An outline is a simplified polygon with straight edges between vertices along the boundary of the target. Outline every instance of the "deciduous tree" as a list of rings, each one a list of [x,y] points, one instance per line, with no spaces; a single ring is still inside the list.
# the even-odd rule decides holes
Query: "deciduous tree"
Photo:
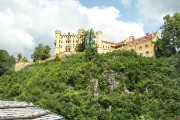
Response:
[[[12,68],[13,68],[13,64],[14,65],[16,61],[14,57],[8,54],[8,52],[4,50],[0,50],[0,76],[7,71]]]
[[[28,62],[28,59],[25,57],[23,57],[22,60],[22,62]]]
[[[162,38],[157,42],[157,46],[156,57],[160,57],[165,56],[163,57],[168,57],[172,55],[177,53],[178,49],[180,49],[180,13],[176,13],[171,16],[172,15],[167,15],[162,19],[164,19],[164,23],[160,29],[162,30],[161,36]]]
[[[39,44],[35,49],[32,55],[31,54],[31,58],[32,58],[34,62],[41,60],[44,60],[50,57],[50,49],[51,49],[48,45],[44,46],[41,44]]]
[[[92,59],[93,57],[93,56],[97,54],[97,50],[95,40],[95,36],[96,38],[95,33],[93,29],[89,29],[91,30],[84,31],[80,37],[80,38],[82,41],[81,43],[77,45],[76,50],[78,52],[82,52],[86,51],[85,52],[87,59]]]
[[[19,63],[22,59],[22,54],[20,53],[19,52],[17,56],[17,60]]]

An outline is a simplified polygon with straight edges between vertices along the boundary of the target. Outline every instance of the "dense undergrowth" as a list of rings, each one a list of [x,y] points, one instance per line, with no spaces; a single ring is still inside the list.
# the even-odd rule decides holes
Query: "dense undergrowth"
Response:
[[[52,111],[63,116],[68,119],[86,119],[111,120],[147,119],[173,119],[180,115],[180,61],[180,56],[174,56],[170,58],[162,58],[158,59],[154,58],[148,58],[136,55],[136,52],[120,51],[114,51],[112,52],[95,56],[91,61],[88,61],[83,53],[69,56],[65,58],[57,59],[43,63],[31,65],[18,72],[9,71],[4,75],[0,77],[0,99],[5,100],[13,100],[33,102],[35,104],[39,106]],[[99,95],[95,96],[95,85],[98,80],[98,86],[96,90]],[[111,78],[112,76],[115,83],[115,86],[110,85]]]

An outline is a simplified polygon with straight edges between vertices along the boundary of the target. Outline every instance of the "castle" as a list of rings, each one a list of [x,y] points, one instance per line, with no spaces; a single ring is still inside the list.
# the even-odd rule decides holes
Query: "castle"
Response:
[[[148,33],[144,36],[136,39],[134,36],[130,36],[130,37],[120,42],[114,42],[106,41],[102,39],[102,33],[103,32],[100,31],[96,32],[96,39],[97,49],[98,53],[103,53],[110,52],[114,50],[134,50],[136,51],[138,55],[146,56],[147,57],[151,57],[155,55],[155,46],[154,48],[155,43],[159,38],[159,36],[157,32],[150,34]],[[79,29],[78,32],[78,34],[70,34],[70,33],[62,35],[61,32],[62,31],[56,30],[55,33],[55,54],[59,54],[64,53],[68,54],[69,53],[75,53],[75,49],[77,44],[81,43],[81,41],[80,37],[83,33],[84,31],[83,29]]]
[[[75,51],[76,45],[80,43],[81,43],[81,41],[80,37],[83,33],[84,31],[83,29],[79,29],[78,32],[78,34],[77,35],[68,33],[67,35],[63,34],[65,35],[61,35],[61,31],[57,30],[55,32],[55,55],[58,54],[66,52],[67,53],[74,53]]]
[[[106,41],[102,39],[102,33],[103,32],[100,31],[96,32],[96,41],[97,49],[98,53],[103,53],[110,52],[114,50],[134,50],[136,51],[138,55],[146,56],[147,57],[151,57],[155,56],[155,43],[159,38],[159,36],[157,32],[151,34],[147,33],[145,36],[135,39],[135,37],[131,36],[128,38],[120,42],[114,42]],[[83,34],[84,30],[83,29],[79,29],[78,32],[78,34],[70,34],[70,33],[62,35],[61,32],[62,31],[56,30],[55,33],[55,55],[57,54],[62,57],[64,54],[68,54],[75,53],[76,45],[81,43],[81,37],[79,37]],[[19,71],[25,67],[29,65],[33,64],[33,62],[17,62],[15,66],[15,71]],[[56,57],[54,56],[44,61],[39,61],[39,63],[45,62],[45,61],[54,59]]]

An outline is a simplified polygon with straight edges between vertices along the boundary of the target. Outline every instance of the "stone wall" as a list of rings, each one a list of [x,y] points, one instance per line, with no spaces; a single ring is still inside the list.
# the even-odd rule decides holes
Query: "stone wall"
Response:
[[[55,59],[55,56],[53,56],[45,60],[41,60],[37,62],[17,62],[15,65],[15,71],[19,71],[29,65],[31,65],[37,63],[43,63],[47,61]],[[57,55],[60,57],[62,57],[70,54],[72,53],[67,52],[69,53],[64,52]]]
[[[33,64],[33,62],[17,62],[15,65],[15,71],[19,71],[29,65]]]

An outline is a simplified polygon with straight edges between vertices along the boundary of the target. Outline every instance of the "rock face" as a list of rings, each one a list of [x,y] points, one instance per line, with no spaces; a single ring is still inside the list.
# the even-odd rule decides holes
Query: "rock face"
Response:
[[[47,110],[42,109],[37,107],[31,103],[22,102],[10,101],[0,101],[0,120],[24,120],[22,119],[31,120],[65,120],[65,118],[61,116],[55,114]]]

